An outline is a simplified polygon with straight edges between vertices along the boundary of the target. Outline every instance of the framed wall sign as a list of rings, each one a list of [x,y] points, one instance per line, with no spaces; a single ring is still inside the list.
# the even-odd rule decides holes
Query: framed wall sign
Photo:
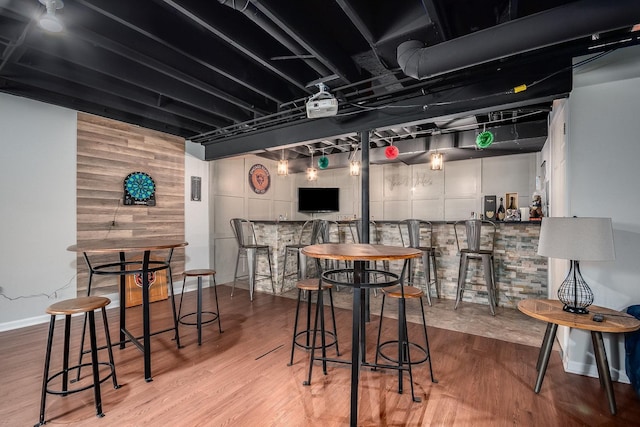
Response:
[[[124,205],[131,205],[156,206],[156,196],[155,198],[156,188],[155,183],[151,176],[143,172],[131,172],[124,180]]]
[[[259,194],[263,194],[267,192],[270,186],[270,176],[269,172],[267,168],[261,164],[254,164],[249,171],[249,183],[251,188],[255,193]]]

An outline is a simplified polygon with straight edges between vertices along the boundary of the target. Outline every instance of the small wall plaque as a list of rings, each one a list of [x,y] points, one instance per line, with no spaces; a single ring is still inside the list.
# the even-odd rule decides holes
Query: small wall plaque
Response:
[[[191,201],[201,201],[201,177],[195,176],[191,176]]]

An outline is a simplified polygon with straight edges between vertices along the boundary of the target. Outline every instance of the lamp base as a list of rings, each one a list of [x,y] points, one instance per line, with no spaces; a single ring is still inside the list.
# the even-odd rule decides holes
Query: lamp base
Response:
[[[567,305],[563,305],[563,311],[564,311],[575,314],[588,314],[589,312],[587,308],[583,307],[575,307]]]
[[[563,310],[570,313],[577,314],[589,314],[587,307],[592,304],[594,297],[593,293],[581,275],[579,265],[579,261],[575,260],[571,260],[570,269],[565,279],[558,289],[558,298],[564,305]]]

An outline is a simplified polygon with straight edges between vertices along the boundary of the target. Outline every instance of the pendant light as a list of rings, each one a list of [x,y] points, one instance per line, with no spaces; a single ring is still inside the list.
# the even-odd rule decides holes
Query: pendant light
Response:
[[[313,149],[310,148],[312,147],[309,147],[311,158],[310,166],[306,169],[306,177],[308,181],[316,181],[318,177],[318,172],[316,168],[314,167],[313,158]]]
[[[61,32],[64,28],[62,23],[56,15],[56,10],[63,8],[64,4],[62,0],[39,0],[41,4],[45,5],[47,11],[40,17],[39,23],[40,27],[47,31],[55,33]]]
[[[278,161],[277,171],[277,175],[282,176],[287,176],[288,174],[288,160],[284,160],[284,151],[282,151],[282,156],[281,160]]]
[[[349,172],[350,176],[359,176],[360,174],[360,165],[361,167],[360,161],[356,160],[356,156],[358,148],[358,147],[357,143],[353,145],[354,149],[353,154],[350,161]]]
[[[436,151],[436,152],[430,154],[430,169],[433,170],[442,170],[443,168],[443,155],[440,153]]]

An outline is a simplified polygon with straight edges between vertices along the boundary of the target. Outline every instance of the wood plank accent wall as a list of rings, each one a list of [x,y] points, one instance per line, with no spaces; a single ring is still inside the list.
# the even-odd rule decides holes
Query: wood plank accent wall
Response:
[[[169,239],[184,239],[185,234],[184,191],[184,139],[109,119],[78,112],[77,147],[77,243],[98,239],[113,239],[131,237],[165,237]],[[127,174],[138,171],[148,173],[156,182],[156,206],[123,206],[123,182]],[[118,276],[93,276],[92,294],[97,295],[117,292]],[[78,295],[86,295],[88,281],[88,269],[81,253],[77,259],[78,280]],[[174,281],[179,280],[184,269],[185,249],[176,249],[173,254],[172,269]],[[116,261],[118,256],[95,256],[91,262]]]

